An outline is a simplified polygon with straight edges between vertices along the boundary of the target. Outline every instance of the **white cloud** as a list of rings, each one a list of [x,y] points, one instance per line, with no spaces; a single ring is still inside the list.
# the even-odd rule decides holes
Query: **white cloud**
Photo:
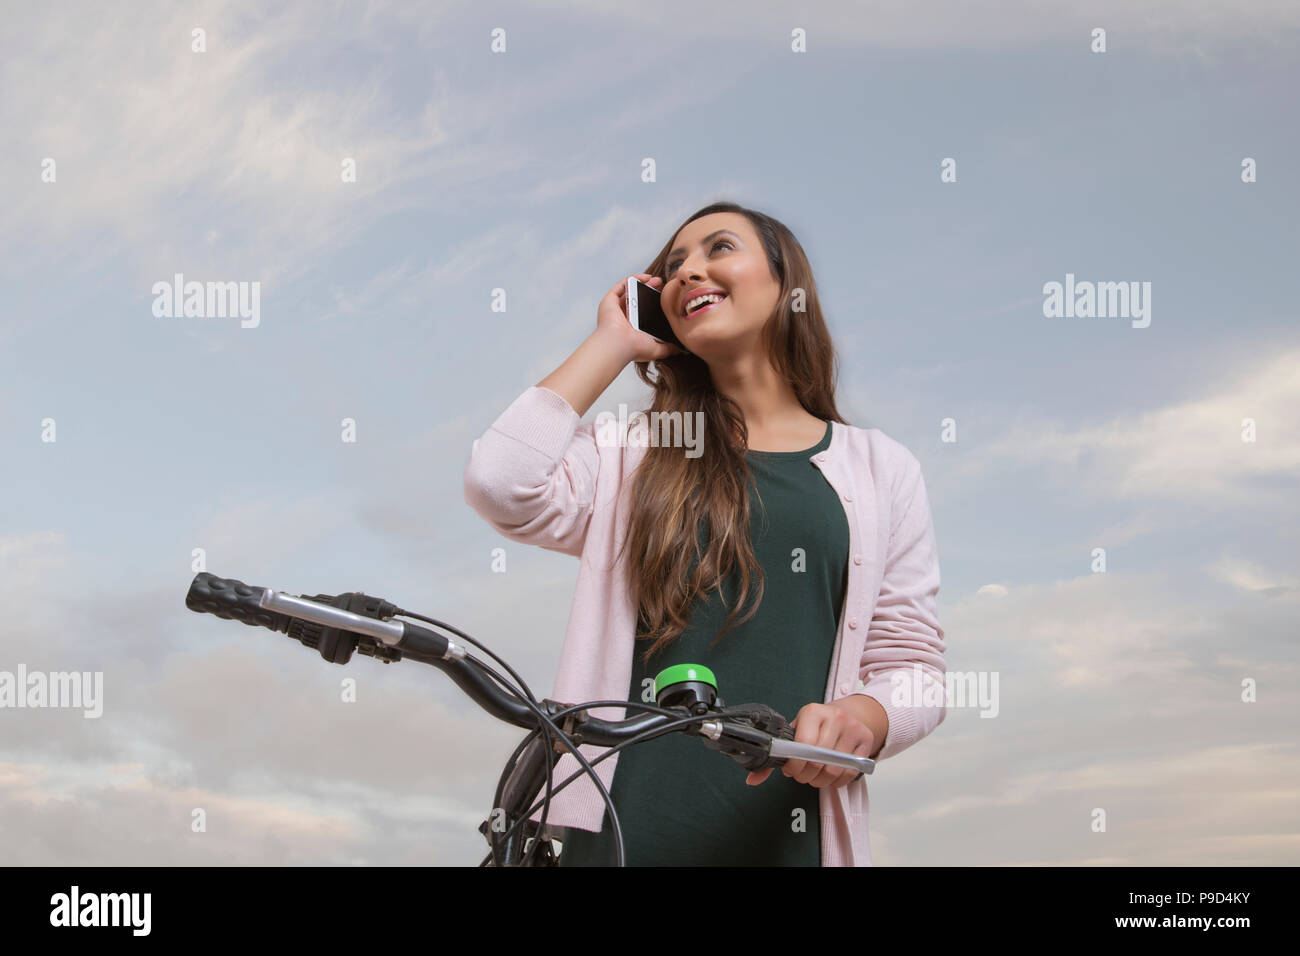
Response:
[[[1300,756],[1293,746],[1279,743],[1254,743],[1228,746],[1192,747],[1176,753],[1091,761],[1079,766],[1037,771],[1014,770],[999,781],[995,792],[959,795],[937,799],[909,813],[918,820],[931,820],[987,806],[1022,807],[1063,794],[1081,793],[1094,794],[1128,790],[1151,792],[1177,792],[1189,787],[1189,780],[1199,780],[1194,786],[1203,800],[1209,780],[1204,779],[1206,767],[1215,767],[1224,797],[1255,806],[1300,802],[1300,785],[1294,776],[1300,773]],[[1242,787],[1242,782],[1267,764],[1275,769],[1267,775],[1280,789]]]
[[[981,593],[960,601],[944,613],[945,631],[960,637],[949,646],[977,656],[949,666],[964,668],[1007,668],[1013,666],[1051,687],[1088,689],[1110,694],[1141,686],[1162,688],[1197,679],[1198,665],[1186,642],[1207,632],[1204,620],[1190,619],[1180,608],[1180,600],[1153,575],[1090,574],[1073,580],[1015,586],[996,601]]]
[[[150,779],[142,767],[100,766],[88,761],[69,769],[50,764],[0,764],[0,834],[4,839],[8,861],[16,865],[122,865],[204,863],[209,865],[289,862],[310,863],[345,849],[362,850],[371,826],[360,807],[350,804],[316,804],[266,796],[250,797],[194,786],[167,786]],[[195,809],[204,811],[206,831],[194,832],[191,828]]]
[[[1204,502],[1220,509],[1258,501],[1263,496],[1294,505],[1294,488],[1287,495],[1269,488],[1268,480],[1300,478],[1300,420],[1293,411],[1300,403],[1300,351],[1283,351],[1258,360],[1252,367],[1238,368],[1205,385],[1205,395],[1099,425],[1071,427],[1052,420],[1017,425],[997,440],[974,448],[953,463],[956,478],[969,477],[1011,465],[1034,464],[1066,469],[1070,485],[1093,495],[1129,500]],[[1242,441],[1244,418],[1256,421],[1256,441]],[[1131,533],[1151,527],[1144,518]]]
[[[3,593],[11,593],[15,598],[35,592],[40,585],[67,565],[65,534],[53,531],[40,531],[0,537],[0,572],[3,576]]]
[[[1290,734],[1290,718],[1300,706],[1297,660],[1291,652],[1294,612],[1284,601],[1267,601],[1155,572],[1143,575],[1096,574],[1057,583],[1013,585],[1000,600],[972,594],[942,612],[952,671],[992,670],[999,674],[999,713],[995,719],[980,718],[977,707],[951,708],[942,728],[908,755],[906,777],[872,797],[873,837],[878,862],[1008,865],[1097,865],[1108,858],[1118,865],[1293,865],[1297,858],[1295,800],[1300,794],[1300,760]],[[1242,678],[1265,675],[1254,703],[1241,700]],[[1091,833],[1089,813],[1094,806],[1108,811],[1108,833]],[[1249,582],[1270,583],[1287,578],[1253,567]],[[879,828],[889,833],[876,845]]]
[[[1172,752],[1153,752],[1149,742],[1133,742],[1141,752],[1128,756],[1072,757],[1067,764],[1026,771],[999,761],[997,773],[986,780],[967,773],[971,792],[919,801],[911,807],[891,808],[890,826],[896,830],[919,828],[951,830],[1017,820],[1015,834],[1003,832],[993,859],[980,860],[994,865],[1096,865],[1105,858],[1117,865],[1294,865],[1300,854],[1300,840],[1294,808],[1300,800],[1300,756],[1293,744],[1279,742],[1208,746],[1189,745]],[[1106,810],[1106,832],[1091,832],[1093,807]]]
[[[1148,508],[1111,526],[1096,532],[1090,536],[1085,550],[1090,550],[1092,546],[1104,545],[1107,549],[1130,543],[1145,535],[1161,530],[1161,525],[1155,515],[1155,509]]]
[[[246,573],[268,565],[284,555],[301,552],[313,543],[326,539],[347,519],[348,496],[336,490],[320,493],[310,497],[275,499],[267,497],[240,497],[232,490],[218,502],[214,511],[195,536],[194,546],[204,548],[209,568],[235,569],[244,568]]]
[[[368,15],[359,21],[345,4],[332,11],[314,3],[283,7],[270,17],[259,4],[210,4],[197,7],[139,3],[115,12],[88,5],[79,12],[30,7],[4,34],[0,114],[9,135],[26,148],[3,151],[5,181],[18,185],[6,200],[14,238],[10,263],[17,271],[101,230],[110,238],[90,259],[117,254],[124,243],[142,275],[161,279],[176,270],[272,283],[297,268],[295,258],[345,235],[386,210],[385,191],[431,166],[433,151],[448,141],[439,117],[445,105],[432,94],[403,116],[377,72],[343,78],[329,69],[329,51],[383,26]],[[341,161],[350,155],[360,164],[357,183],[341,183]],[[38,179],[44,156],[57,161],[58,182],[46,185]],[[207,52],[191,52],[191,29],[207,30]]]
[[[1207,573],[1212,577],[1245,592],[1258,593],[1271,597],[1286,595],[1291,598],[1296,597],[1300,579],[1293,573],[1263,567],[1257,564],[1240,559],[1225,556],[1207,568]]]

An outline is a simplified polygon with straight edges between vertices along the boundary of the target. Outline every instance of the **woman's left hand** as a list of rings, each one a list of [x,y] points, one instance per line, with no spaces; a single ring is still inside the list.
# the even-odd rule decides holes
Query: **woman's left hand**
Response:
[[[808,744],[861,756],[870,756],[875,748],[874,735],[870,728],[844,708],[838,707],[838,701],[831,704],[810,703],[801,708],[790,724],[795,731],[795,742]],[[859,776],[856,771],[790,758],[779,768],[785,776],[817,788],[843,786]],[[758,785],[765,781],[775,768],[769,768],[762,771],[749,773],[746,779],[747,785]]]

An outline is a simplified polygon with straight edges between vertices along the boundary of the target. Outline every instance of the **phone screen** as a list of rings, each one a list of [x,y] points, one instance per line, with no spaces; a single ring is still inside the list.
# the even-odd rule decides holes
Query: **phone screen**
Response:
[[[674,344],[684,351],[688,351],[674,333],[661,305],[659,291],[633,277],[629,277],[627,294],[628,316],[633,327],[645,332],[660,341]]]

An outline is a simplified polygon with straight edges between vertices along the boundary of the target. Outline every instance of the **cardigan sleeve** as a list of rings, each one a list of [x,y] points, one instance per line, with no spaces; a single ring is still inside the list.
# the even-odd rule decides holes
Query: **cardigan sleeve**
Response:
[[[880,592],[866,638],[860,668],[860,692],[872,697],[885,709],[890,726],[877,760],[893,757],[932,732],[946,716],[944,636],[936,611],[940,574],[931,510],[918,459],[904,449],[902,472],[895,491],[891,531]]]
[[[579,415],[562,396],[548,388],[533,385],[515,400],[473,444],[464,474],[465,501],[505,538],[580,557],[592,514],[599,460],[593,424],[579,424]]]

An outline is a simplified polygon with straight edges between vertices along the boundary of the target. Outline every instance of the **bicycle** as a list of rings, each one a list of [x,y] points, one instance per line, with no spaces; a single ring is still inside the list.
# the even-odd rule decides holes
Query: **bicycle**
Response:
[[[783,716],[764,704],[724,705],[713,672],[701,665],[679,664],[663,669],[654,681],[655,705],[636,701],[597,701],[575,704],[536,699],[522,678],[495,653],[457,628],[359,591],[303,597],[199,572],[191,583],[185,602],[188,609],[284,633],[333,663],[347,664],[355,651],[390,664],[407,658],[438,667],[490,715],[531,731],[510,756],[498,782],[489,818],[479,826],[491,849],[479,866],[555,866],[559,863],[546,823],[551,797],[585,773],[592,778],[604,801],[615,839],[617,866],[626,866],[621,825],[610,795],[592,767],[625,747],[671,732],[700,736],[703,744],[730,757],[746,770],[760,771],[796,758],[872,774],[875,760],[793,741],[794,732]],[[553,777],[555,753],[571,752],[582,768],[556,786]],[[415,623],[417,619],[441,629],[482,650],[507,672],[513,683],[454,639]],[[600,720],[584,712],[600,707],[621,707],[645,712],[619,721]],[[584,743],[609,748],[590,762],[577,748]],[[540,808],[541,820],[530,819]]]

